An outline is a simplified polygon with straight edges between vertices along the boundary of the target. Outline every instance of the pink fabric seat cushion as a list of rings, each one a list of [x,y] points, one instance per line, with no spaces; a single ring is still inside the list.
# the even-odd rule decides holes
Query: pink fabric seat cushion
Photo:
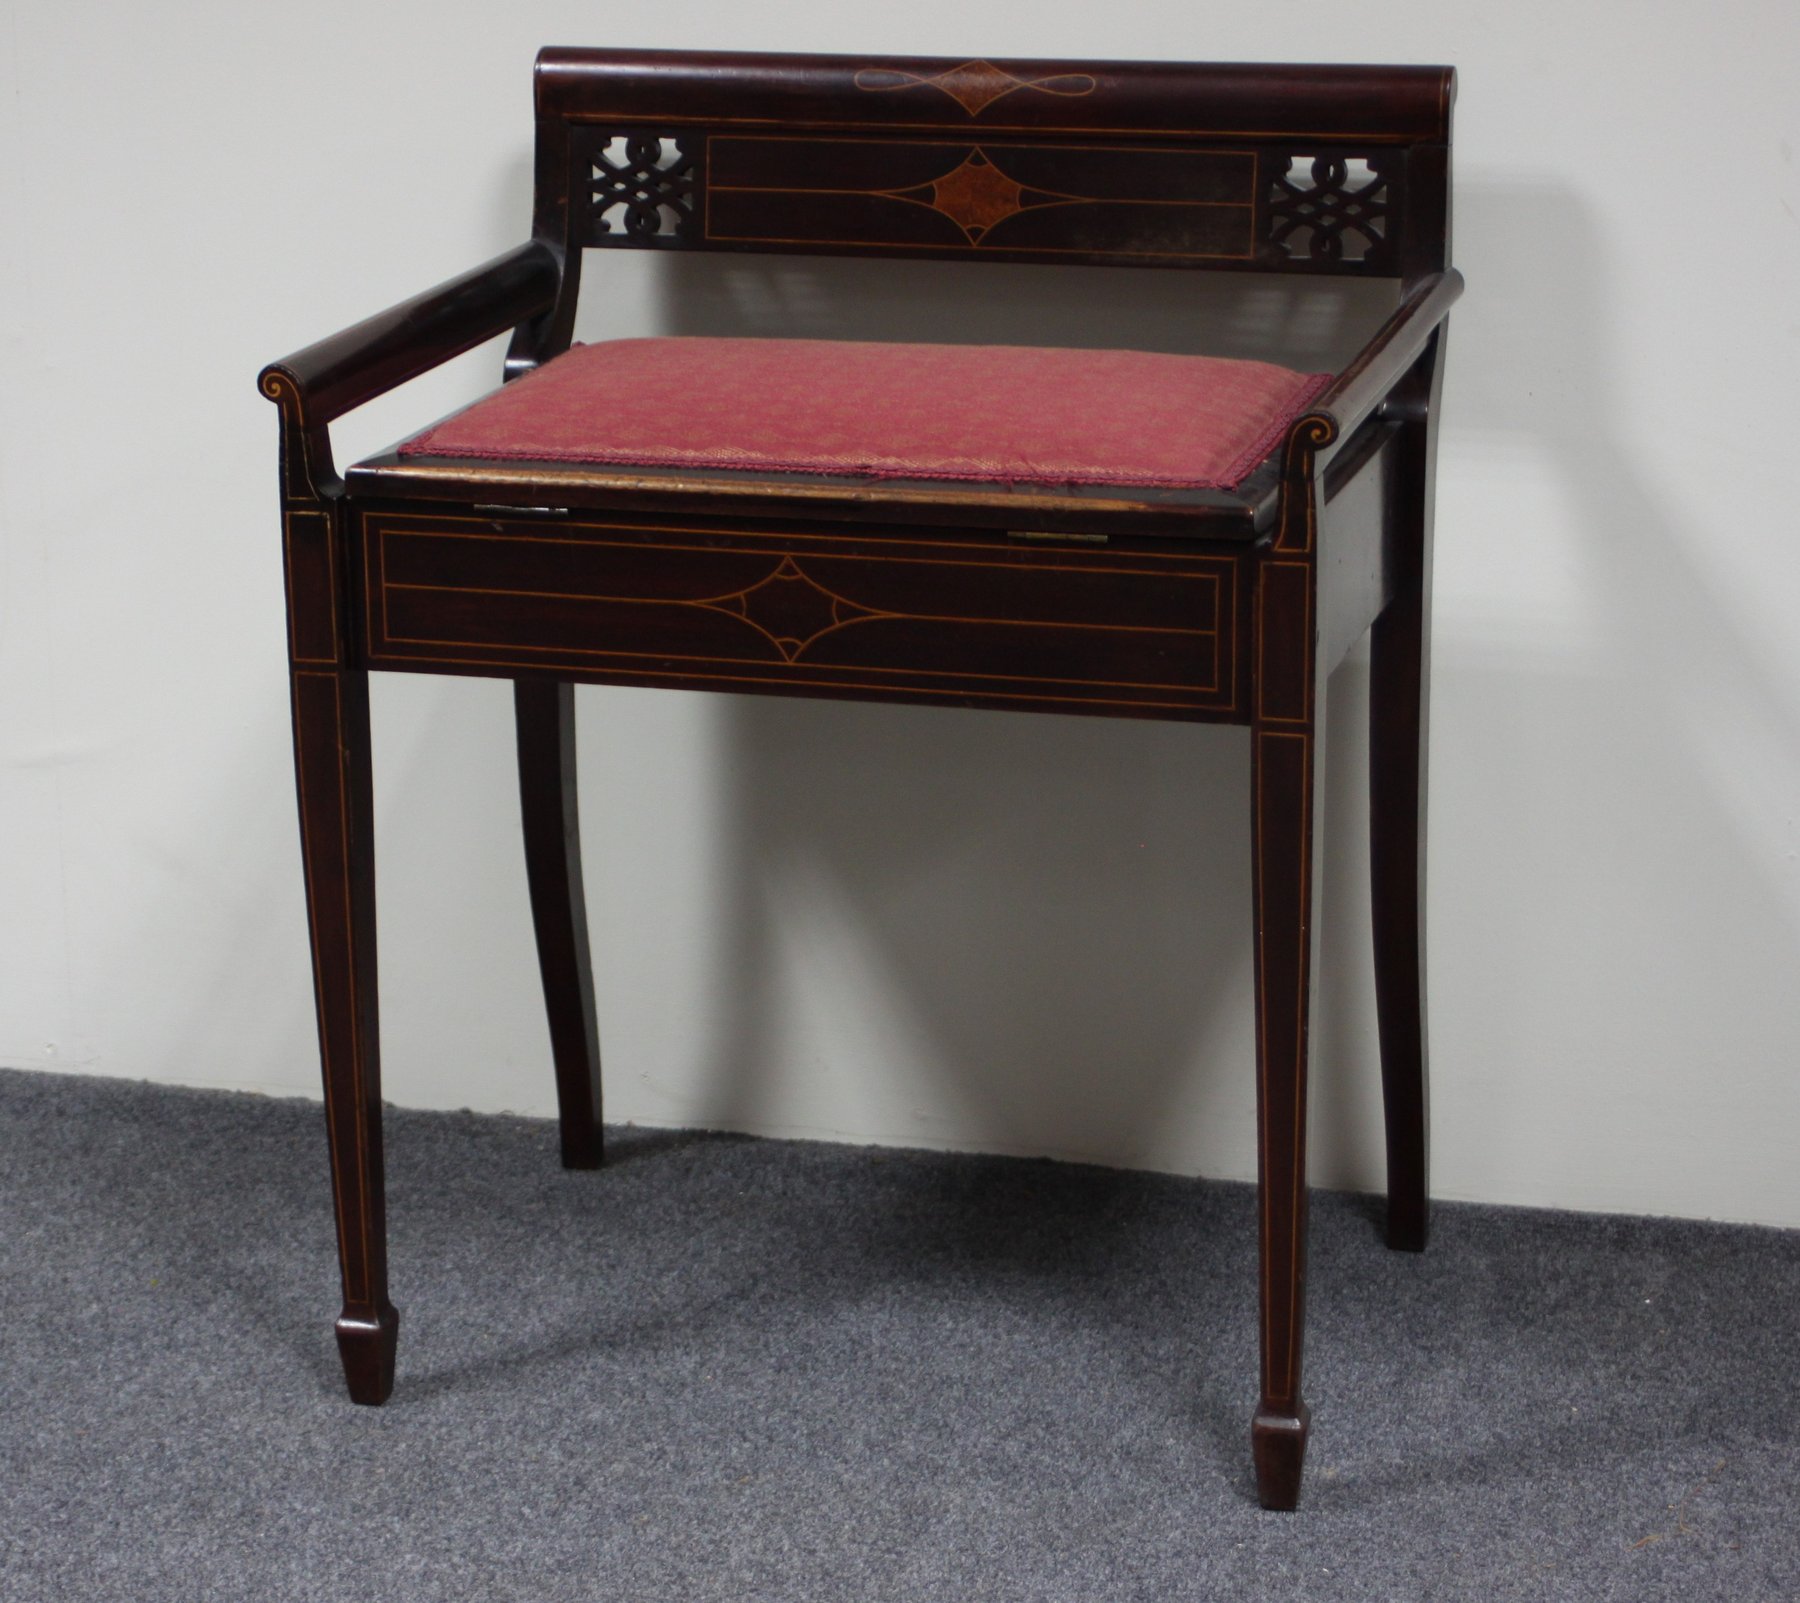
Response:
[[[971,480],[1018,484],[1104,484],[1207,488],[1232,488],[1263,460],[1330,379],[1255,362],[1134,351],[687,337],[634,339],[578,346],[403,444],[400,455]]]

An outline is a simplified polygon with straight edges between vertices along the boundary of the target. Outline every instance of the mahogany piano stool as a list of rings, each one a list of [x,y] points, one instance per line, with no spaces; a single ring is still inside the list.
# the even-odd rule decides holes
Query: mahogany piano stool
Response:
[[[277,404],[295,759],[343,1294],[336,1332],[352,1398],[380,1405],[393,1385],[397,1322],[387,1286],[379,1084],[368,691],[370,669],[512,679],[526,858],[568,1167],[601,1163],[599,1058],[577,830],[572,685],[621,684],[1244,724],[1251,728],[1262,1396],[1251,1427],[1258,1490],[1266,1507],[1296,1505],[1309,1418],[1301,1387],[1308,1022],[1316,969],[1326,675],[1369,630],[1373,928],[1387,1139],[1389,1244],[1416,1251],[1427,1237],[1426,1062],[1421,904],[1433,461],[1446,315],[1463,283],[1448,261],[1451,69],[934,59],[547,49],[536,63],[535,217],[528,244],[263,370],[260,391]],[[571,348],[581,263],[586,249],[753,252],[1373,277],[1397,282],[1396,308],[1335,376],[1165,353],[751,340],[625,340]],[[326,427],[352,408],[510,328],[505,387],[396,449],[337,474]]]

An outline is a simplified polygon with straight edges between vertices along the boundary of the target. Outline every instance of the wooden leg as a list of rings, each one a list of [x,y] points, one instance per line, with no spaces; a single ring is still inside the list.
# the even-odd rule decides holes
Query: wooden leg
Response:
[[[559,1103],[562,1163],[577,1170],[599,1167],[603,1157],[600,1060],[580,851],[572,685],[565,683],[522,679],[515,682],[515,705],[524,843],[538,954],[547,1008]]]
[[[295,668],[291,674],[298,797],[343,1298],[336,1334],[351,1398],[361,1404],[380,1405],[392,1389],[398,1316],[388,1299],[378,1037],[367,674],[359,670]]]
[[[1252,723],[1252,756],[1259,1205],[1261,1401],[1251,1427],[1259,1497],[1265,1508],[1290,1510],[1297,1504],[1310,1417],[1301,1391],[1307,1214],[1306,1139],[1310,1030],[1319,922],[1320,775],[1323,763],[1325,700],[1318,659],[1320,600],[1315,534],[1318,503],[1309,463],[1299,459],[1291,444],[1279,532],[1272,552],[1257,564],[1254,614],[1256,674]]]
[[[1435,399],[1442,375],[1443,337],[1440,332],[1398,390],[1396,409],[1406,417],[1388,479],[1389,548],[1394,595],[1371,631],[1370,736],[1370,793],[1373,934],[1388,1163],[1387,1244],[1401,1250],[1423,1250],[1428,1236],[1428,1051],[1424,919],[1432,533],[1435,469]]]
[[[1301,1392],[1307,1213],[1306,1150],[1308,1055],[1318,901],[1316,791],[1322,744],[1316,727],[1257,728],[1253,734],[1254,850],[1258,1080],[1261,1400],[1252,1430],[1259,1497],[1264,1507],[1291,1510],[1297,1503],[1310,1416]]]
[[[1387,1241],[1392,1248],[1418,1251],[1425,1246],[1428,1230],[1428,1091],[1424,930],[1425,723],[1424,626],[1422,595],[1416,584],[1392,601],[1372,630],[1370,705],[1370,788],[1373,930],[1386,1131],[1388,1186]]]

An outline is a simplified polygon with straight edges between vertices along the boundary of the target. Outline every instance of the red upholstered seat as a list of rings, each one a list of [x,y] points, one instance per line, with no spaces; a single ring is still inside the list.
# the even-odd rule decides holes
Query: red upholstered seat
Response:
[[[1039,484],[1087,483],[1229,489],[1259,464],[1330,379],[1262,363],[1133,351],[719,338],[649,338],[578,346],[400,446],[400,455],[813,473]]]

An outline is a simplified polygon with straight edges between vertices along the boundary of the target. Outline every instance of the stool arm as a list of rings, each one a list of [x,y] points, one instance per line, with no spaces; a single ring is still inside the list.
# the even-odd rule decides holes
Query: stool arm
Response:
[[[297,422],[314,429],[505,330],[547,311],[554,303],[562,276],[558,255],[546,244],[535,240],[265,367],[258,386],[267,397],[295,408]]]
[[[1462,273],[1453,268],[1421,279],[1346,368],[1290,431],[1290,439],[1307,429],[1311,443],[1321,446],[1346,439],[1386,403],[1464,290]]]

